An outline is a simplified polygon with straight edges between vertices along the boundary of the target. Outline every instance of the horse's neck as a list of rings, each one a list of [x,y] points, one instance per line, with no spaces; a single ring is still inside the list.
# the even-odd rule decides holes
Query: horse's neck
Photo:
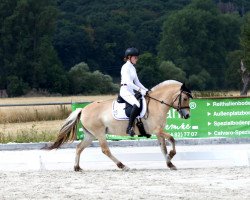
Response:
[[[149,95],[155,98],[165,102],[169,104],[171,104],[178,91],[177,87],[172,87],[174,88],[167,87],[169,88],[162,88],[158,90],[154,91]]]
[[[151,117],[155,118],[155,117],[159,119],[160,121],[161,119],[164,121],[167,114],[170,109],[170,106],[168,105],[172,105],[174,97],[175,97],[178,90],[179,89],[176,87],[172,88],[166,88],[159,90],[154,91],[149,95],[155,99],[148,99],[148,110],[151,116]]]

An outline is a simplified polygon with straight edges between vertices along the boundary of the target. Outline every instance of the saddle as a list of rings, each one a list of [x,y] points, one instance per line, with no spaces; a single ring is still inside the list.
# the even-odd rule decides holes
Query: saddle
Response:
[[[133,106],[127,102],[119,95],[118,95],[117,99],[113,102],[112,111],[113,117],[117,120],[128,120]],[[147,109],[146,106],[146,101],[139,92],[136,92],[135,95],[136,99],[139,101],[141,106],[140,107],[139,113],[141,114],[135,119],[137,120],[136,125],[138,128],[140,133],[139,137],[143,137],[144,136],[148,138],[152,136],[151,135],[146,133],[143,123],[141,119],[145,114]]]
[[[129,117],[131,113],[131,109],[132,111],[133,106],[124,100],[120,95],[120,93],[117,98],[117,102],[120,103],[125,103],[125,108],[124,108],[126,116],[129,118]],[[138,91],[135,95],[136,99],[140,102],[140,106],[141,105],[139,109],[139,113],[141,113],[143,106],[143,101],[142,96]]]

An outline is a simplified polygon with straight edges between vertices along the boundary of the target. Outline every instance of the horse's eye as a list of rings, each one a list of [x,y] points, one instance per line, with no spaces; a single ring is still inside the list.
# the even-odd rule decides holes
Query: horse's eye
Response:
[[[184,98],[184,101],[187,101],[188,99],[189,98]]]

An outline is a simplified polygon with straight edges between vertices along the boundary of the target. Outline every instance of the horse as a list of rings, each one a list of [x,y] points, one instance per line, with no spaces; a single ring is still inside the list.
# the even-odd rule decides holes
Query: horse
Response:
[[[128,123],[128,121],[114,119],[112,115],[112,103],[114,99],[102,101],[96,101],[88,105],[81,109],[77,109],[71,113],[62,126],[55,142],[43,148],[50,150],[59,148],[64,143],[72,141],[76,138],[76,133],[77,125],[81,120],[85,134],[83,140],[77,145],[76,150],[74,169],[76,171],[82,171],[82,170],[79,164],[82,151],[91,144],[94,139],[98,140],[103,153],[111,159],[117,166],[119,168],[123,170],[129,170],[129,168],[116,158],[109,149],[105,134],[109,133],[109,134],[125,136]],[[165,159],[167,167],[173,170],[178,169],[171,161],[176,153],[175,140],[170,134],[164,131],[164,127],[166,122],[167,113],[171,107],[177,110],[182,118],[186,119],[190,117],[190,111],[189,102],[192,97],[191,92],[185,85],[180,82],[173,80],[167,80],[155,86],[149,91],[145,97],[147,104],[147,113],[142,119],[146,132],[149,133],[155,134],[159,142],[160,147]],[[170,142],[172,148],[168,154],[166,144],[166,140]],[[134,128],[136,135],[139,135],[139,131],[137,127]]]

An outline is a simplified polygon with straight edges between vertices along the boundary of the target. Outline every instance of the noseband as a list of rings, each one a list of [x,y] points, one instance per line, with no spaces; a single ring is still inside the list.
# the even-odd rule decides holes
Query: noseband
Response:
[[[182,90],[181,89],[180,93],[171,104],[169,104],[163,101],[164,100],[159,100],[155,98],[150,96],[147,94],[147,97],[150,99],[152,99],[160,103],[173,108],[177,110],[178,111],[180,111],[182,109],[191,108],[188,106],[182,107],[181,105],[182,97],[182,93],[184,93],[188,95],[188,96],[191,95],[186,92]],[[177,108],[176,106],[175,108],[174,104],[177,99],[179,99],[178,104]]]

